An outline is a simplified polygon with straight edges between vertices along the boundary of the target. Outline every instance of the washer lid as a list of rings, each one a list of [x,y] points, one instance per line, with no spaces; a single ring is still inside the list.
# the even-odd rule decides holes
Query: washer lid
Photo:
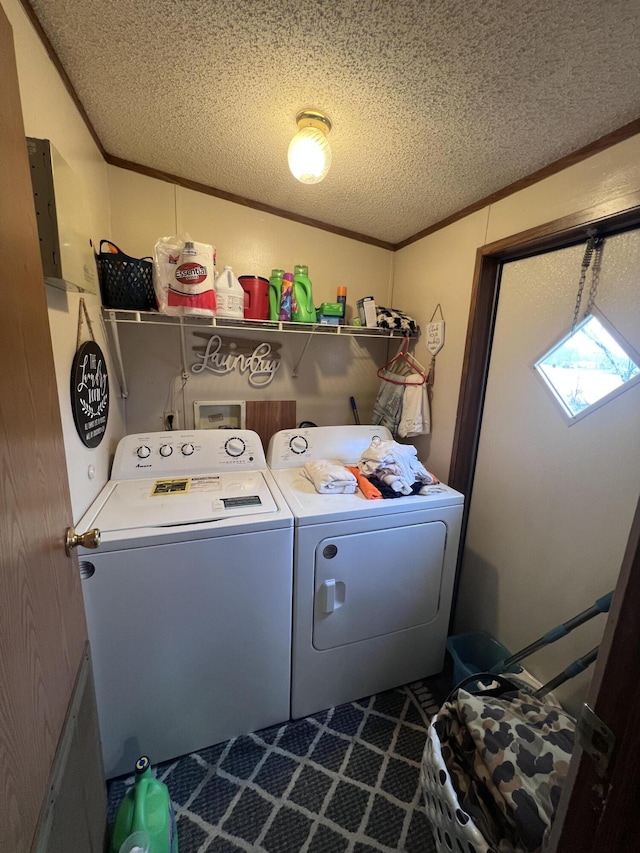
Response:
[[[317,493],[313,485],[302,472],[303,468],[285,468],[272,470],[272,474],[298,524],[313,524],[325,522],[329,520],[337,521],[360,517],[383,516],[394,513],[409,512],[463,504],[464,498],[462,494],[444,484],[440,484],[427,487],[427,494],[388,499],[367,500],[359,489],[353,494],[343,494],[327,495]],[[339,460],[333,460],[337,464],[341,464]]]
[[[105,503],[93,522],[103,533],[138,528],[164,528],[269,513],[276,513],[278,509],[264,476],[261,472],[238,471],[226,473],[152,479],[120,481],[116,483]]]

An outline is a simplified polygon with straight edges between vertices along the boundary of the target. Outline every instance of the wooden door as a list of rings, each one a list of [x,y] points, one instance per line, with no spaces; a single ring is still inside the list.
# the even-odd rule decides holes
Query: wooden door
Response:
[[[0,424],[0,851],[23,853],[30,851],[44,805],[48,803],[52,769],[78,674],[85,659],[87,636],[77,558],[68,559],[63,548],[64,533],[72,518],[43,279],[11,28],[0,6],[0,88],[3,105],[0,116]],[[96,752],[94,770],[101,767],[101,755]]]

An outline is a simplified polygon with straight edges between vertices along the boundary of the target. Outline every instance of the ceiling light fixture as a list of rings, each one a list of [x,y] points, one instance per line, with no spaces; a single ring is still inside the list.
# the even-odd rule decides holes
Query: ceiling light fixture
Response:
[[[292,139],[288,149],[288,159],[289,167],[294,177],[303,183],[312,184],[320,182],[327,174],[331,164],[332,155],[327,137],[332,127],[330,119],[324,114],[314,109],[304,109],[297,114],[296,119],[299,131]]]

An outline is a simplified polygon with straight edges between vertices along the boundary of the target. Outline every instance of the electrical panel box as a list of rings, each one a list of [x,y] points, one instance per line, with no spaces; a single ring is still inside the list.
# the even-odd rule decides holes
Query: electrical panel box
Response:
[[[245,429],[246,417],[245,408],[245,401],[194,401],[194,425],[196,429]]]
[[[27,137],[27,144],[45,282],[60,289],[81,292],[98,293],[97,271],[91,239],[91,212],[85,188],[81,179],[69,166],[48,140]]]

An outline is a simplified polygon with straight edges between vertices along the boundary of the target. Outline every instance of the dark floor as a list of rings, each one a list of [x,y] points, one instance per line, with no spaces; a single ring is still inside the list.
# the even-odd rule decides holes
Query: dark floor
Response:
[[[155,767],[156,775],[168,785],[176,815],[180,853],[235,853],[239,851],[263,851],[271,853],[424,853],[436,850],[425,814],[419,780],[419,769],[429,718],[437,709],[448,687],[448,675],[420,682],[232,740]],[[109,818],[112,823],[118,807],[133,778],[120,777],[109,784]]]

